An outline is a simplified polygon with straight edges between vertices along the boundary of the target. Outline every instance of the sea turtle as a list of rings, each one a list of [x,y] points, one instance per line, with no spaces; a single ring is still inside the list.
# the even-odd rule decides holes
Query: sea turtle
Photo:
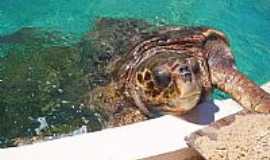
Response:
[[[122,112],[134,114],[129,114],[131,120],[121,115],[129,123],[135,119],[140,120],[145,119],[144,115],[151,117],[156,114],[168,114],[181,115],[191,110],[207,96],[213,88],[217,88],[227,93],[246,109],[257,112],[270,112],[270,95],[263,90],[236,69],[233,56],[229,46],[229,42],[223,32],[212,28],[204,27],[181,27],[167,26],[159,27],[150,25],[145,22],[133,20],[125,20],[103,19],[97,23],[96,31],[89,34],[92,39],[91,45],[98,48],[110,48],[105,52],[110,56],[105,64],[103,60],[100,61],[107,66],[101,69],[103,73],[107,75],[108,82],[97,87],[89,93],[84,103],[90,107],[94,107],[98,106],[106,111],[114,119],[120,119],[115,116]],[[139,114],[133,107],[137,107],[144,114]],[[103,55],[105,54],[104,50],[96,53]],[[132,107],[137,112],[129,112]]]

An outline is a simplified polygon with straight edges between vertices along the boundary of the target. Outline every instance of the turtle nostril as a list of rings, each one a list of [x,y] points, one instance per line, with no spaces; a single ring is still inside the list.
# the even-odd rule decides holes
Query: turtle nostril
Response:
[[[179,68],[179,72],[182,73],[188,71],[189,71],[189,70],[188,66],[184,65],[186,66],[182,66]]]
[[[187,67],[189,66],[183,65],[185,66],[181,66],[179,69],[180,74],[182,79],[186,82],[187,81],[192,81],[192,74],[189,68]]]

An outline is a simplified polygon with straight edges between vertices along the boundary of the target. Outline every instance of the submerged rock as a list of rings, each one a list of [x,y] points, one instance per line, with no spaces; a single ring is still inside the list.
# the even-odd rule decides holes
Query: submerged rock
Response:
[[[71,132],[76,129],[84,125],[88,127],[90,131],[100,130],[103,126],[103,120],[99,117],[94,115],[99,112],[92,110],[87,110],[80,107],[80,97],[85,94],[89,87],[84,82],[86,78],[80,63],[81,59],[80,52],[73,42],[65,39],[68,43],[61,43],[64,34],[57,33],[46,31],[42,29],[32,28],[24,28],[12,34],[0,37],[0,47],[10,46],[5,50],[4,57],[0,58],[0,118],[0,136],[4,139],[0,146],[4,147],[13,145],[13,139],[25,139],[38,136],[40,137],[58,135]],[[48,124],[47,128],[42,128],[37,135],[35,130],[40,126],[40,122],[35,121],[39,117],[45,117]],[[84,116],[89,122],[86,125],[80,116]]]
[[[105,85],[111,82],[112,74],[111,64],[125,53],[144,37],[149,36],[149,32],[144,32],[154,26],[143,21],[131,19],[125,20],[119,20],[107,18],[99,19],[94,28],[90,31],[76,44],[73,36],[59,32],[51,31],[41,28],[25,27],[9,35],[0,36],[0,46],[2,57],[0,60],[0,124],[0,134],[2,147],[32,142],[41,140],[47,137],[57,137],[71,133],[83,126],[87,126],[87,131],[94,131],[110,126],[117,126],[147,119],[134,105],[126,108],[121,112],[112,117],[112,107],[111,103],[107,103],[105,99],[101,99],[91,93],[100,93],[99,90]],[[46,118],[47,126],[40,128],[41,123],[36,120],[39,116]],[[89,102],[89,96],[96,100]],[[110,93],[114,94],[113,87]],[[133,36],[132,40],[129,39]]]

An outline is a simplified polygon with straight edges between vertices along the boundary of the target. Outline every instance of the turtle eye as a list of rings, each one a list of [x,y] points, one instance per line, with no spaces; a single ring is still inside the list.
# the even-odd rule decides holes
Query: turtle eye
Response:
[[[159,69],[155,70],[154,69],[153,76],[154,74],[154,79],[159,88],[163,88],[167,87],[170,83],[171,81],[171,77],[170,73],[169,73],[165,71],[163,71]]]

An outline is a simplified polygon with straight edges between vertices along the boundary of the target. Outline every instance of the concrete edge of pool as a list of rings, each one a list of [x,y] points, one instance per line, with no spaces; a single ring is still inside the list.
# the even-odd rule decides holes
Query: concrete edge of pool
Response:
[[[191,117],[195,117],[198,119],[189,119],[188,121],[183,119],[171,116],[165,116],[155,119],[126,126],[107,129],[101,131],[84,134],[71,137],[67,137],[51,141],[43,142],[19,147],[4,149],[0,149],[0,159],[3,160],[43,160],[54,159],[58,160],[63,159],[73,159],[86,160],[90,159],[105,160],[110,160],[115,159],[119,160],[136,159],[145,159],[149,160],[170,159],[184,160],[190,157],[197,157],[196,152],[188,148],[184,139],[187,136],[193,132],[206,126],[211,122],[222,118],[240,111],[242,108],[237,103],[230,99],[226,100],[214,101],[214,103],[208,102],[200,105],[197,110],[191,113]],[[270,82],[262,86],[266,91],[270,92]]]

